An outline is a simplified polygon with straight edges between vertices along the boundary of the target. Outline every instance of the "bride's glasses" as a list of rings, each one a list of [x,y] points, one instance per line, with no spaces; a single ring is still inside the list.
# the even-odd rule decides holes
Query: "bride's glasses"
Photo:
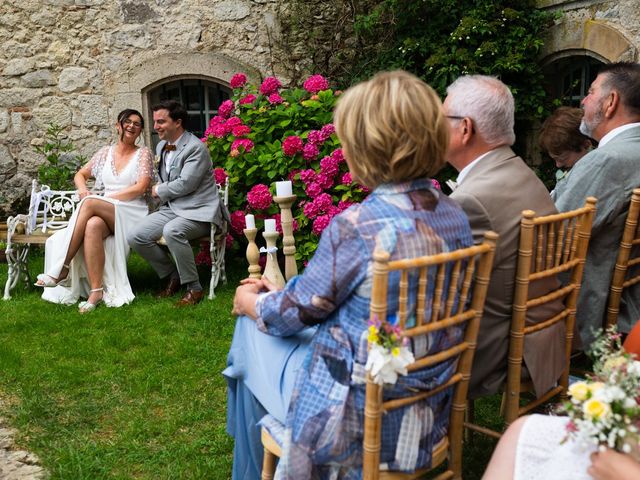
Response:
[[[134,121],[130,119],[126,119],[123,121],[123,125],[127,127],[133,126],[133,127],[137,128],[141,128],[142,126],[143,125],[139,122]]]

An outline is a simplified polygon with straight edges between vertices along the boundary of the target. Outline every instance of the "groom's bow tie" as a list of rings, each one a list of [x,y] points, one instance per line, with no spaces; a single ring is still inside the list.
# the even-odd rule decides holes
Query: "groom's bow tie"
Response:
[[[173,144],[166,143],[163,147],[163,151],[175,151],[176,149],[176,145],[171,145]]]

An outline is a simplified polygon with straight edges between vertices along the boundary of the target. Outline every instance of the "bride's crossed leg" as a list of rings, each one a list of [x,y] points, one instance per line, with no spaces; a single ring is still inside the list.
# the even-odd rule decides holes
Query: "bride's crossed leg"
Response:
[[[105,262],[104,239],[115,232],[115,208],[113,204],[98,198],[86,198],[82,203],[78,212],[73,232],[64,261],[64,265],[57,279],[46,274],[57,284],[66,278],[69,272],[68,266],[81,247],[83,247],[84,260],[91,290],[87,303],[95,306],[102,298],[102,280]],[[37,285],[45,286],[47,282],[39,277]]]

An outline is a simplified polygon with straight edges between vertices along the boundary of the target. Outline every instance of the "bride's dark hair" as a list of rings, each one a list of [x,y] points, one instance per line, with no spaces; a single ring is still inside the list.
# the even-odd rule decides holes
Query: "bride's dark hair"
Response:
[[[125,109],[119,113],[117,117],[117,123],[121,126],[122,130],[120,134],[120,140],[123,141],[124,131],[124,123],[130,116],[135,115],[139,117],[141,121],[141,128],[144,128],[144,118],[140,112],[134,109]]]

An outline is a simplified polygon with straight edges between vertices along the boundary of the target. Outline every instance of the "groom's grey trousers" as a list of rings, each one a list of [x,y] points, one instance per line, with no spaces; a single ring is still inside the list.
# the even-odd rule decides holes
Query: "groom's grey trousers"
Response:
[[[178,216],[167,206],[163,205],[159,210],[145,217],[136,228],[129,232],[128,244],[147,261],[161,278],[168,277],[177,267],[181,284],[199,281],[192,247],[188,241],[209,235],[211,223],[186,219]],[[175,260],[175,266],[163,248],[156,243],[161,236],[165,239],[168,248]]]

